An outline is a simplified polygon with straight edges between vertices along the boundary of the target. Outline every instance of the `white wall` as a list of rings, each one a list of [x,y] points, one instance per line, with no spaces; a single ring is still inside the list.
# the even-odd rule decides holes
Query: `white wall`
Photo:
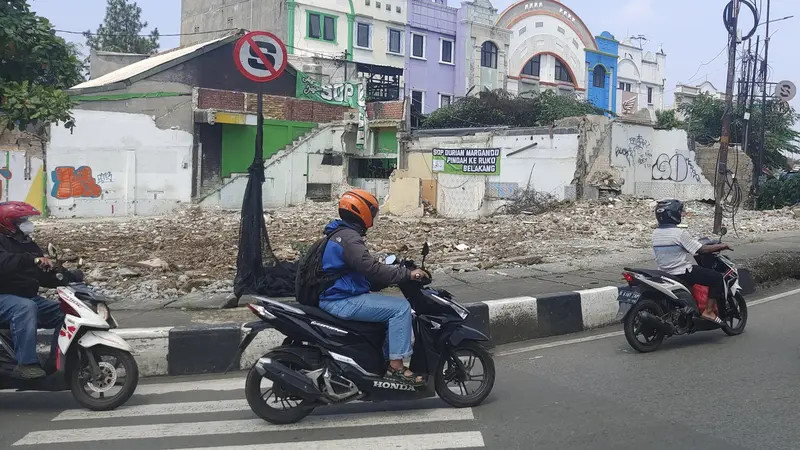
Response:
[[[170,211],[181,203],[191,201],[193,137],[191,133],[175,129],[165,130],[156,127],[154,119],[146,115],[99,111],[73,110],[77,125],[72,132],[60,126],[53,126],[47,157],[48,207],[54,217],[84,217],[134,215],[159,215]]]
[[[687,200],[714,199],[713,187],[697,162],[695,153],[688,149],[686,132],[682,130],[654,130],[652,127],[616,122],[612,126],[611,155],[612,166],[618,169],[626,181],[621,188],[624,194],[655,198],[673,197]]]
[[[443,136],[428,136],[413,140],[410,149],[428,153],[434,148],[501,148],[500,175],[494,176],[433,173],[429,167],[409,175],[423,179],[435,178],[437,182],[437,211],[445,217],[476,217],[493,213],[505,201],[495,199],[496,183],[516,184],[521,190],[528,186],[535,191],[551,193],[559,199],[571,198],[572,194],[571,183],[574,176],[579,146],[578,134],[556,134],[540,133],[493,136],[489,133],[478,133],[474,135],[461,137]]]
[[[266,162],[265,171],[266,180],[262,188],[263,206],[272,208],[300,204],[306,200],[307,183],[330,183],[334,186],[344,184],[344,164],[340,166],[322,166],[322,150],[334,149],[334,152],[343,152],[342,139],[345,129],[343,125],[329,124],[306,136],[291,150],[281,150]],[[240,209],[247,183],[247,176],[237,175],[225,180],[227,184],[200,202],[203,207],[221,207],[227,209]]]

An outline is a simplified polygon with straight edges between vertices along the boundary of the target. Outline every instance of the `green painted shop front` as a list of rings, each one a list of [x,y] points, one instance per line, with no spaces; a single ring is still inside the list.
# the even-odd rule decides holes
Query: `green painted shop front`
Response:
[[[252,163],[255,146],[256,126],[248,125],[222,124],[222,153],[221,174],[223,178],[228,177],[233,173],[246,173],[248,168]],[[310,122],[304,122],[269,120],[264,120],[264,135],[263,156],[266,161],[279,151],[299,137],[311,131],[317,124]]]

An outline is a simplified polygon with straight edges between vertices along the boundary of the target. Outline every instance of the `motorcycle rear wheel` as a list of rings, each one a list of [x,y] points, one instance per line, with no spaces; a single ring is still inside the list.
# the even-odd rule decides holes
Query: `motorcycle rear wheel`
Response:
[[[316,408],[304,400],[299,400],[295,406],[285,409],[274,408],[266,402],[273,397],[282,404],[280,406],[291,405],[290,401],[297,401],[274,385],[262,393],[262,380],[271,381],[260,375],[253,365],[248,374],[245,386],[246,399],[253,412],[264,420],[270,423],[280,425],[298,422],[310,414]],[[288,352],[272,351],[263,356],[269,358],[293,370],[314,370],[307,362],[297,355]]]
[[[442,357],[438,365],[434,377],[435,389],[440,398],[450,405],[457,408],[472,407],[479,405],[487,398],[493,387],[495,380],[495,366],[491,355],[478,342],[470,341],[465,341],[451,349],[451,354],[460,359],[468,371],[466,375],[469,379],[462,380],[455,367],[456,363],[449,357]],[[472,376],[472,369],[477,361],[480,361],[484,373],[477,379],[478,375]],[[469,393],[466,387],[466,382],[481,381],[479,386],[474,392]],[[447,384],[456,381],[459,385],[459,393],[453,392]],[[469,358],[466,363],[460,358],[460,353],[469,353]]]
[[[118,393],[108,398],[101,394],[100,399],[92,397],[92,393],[97,393],[92,387],[87,379],[89,373],[85,363],[80,365],[77,355],[73,356],[76,360],[70,366],[69,372],[66,374],[72,394],[79,403],[86,408],[93,411],[107,411],[114,410],[128,401],[138,386],[139,373],[137,364],[134,358],[129,352],[107,346],[98,346],[87,349],[88,354],[95,358],[100,365],[104,378],[90,383],[97,389],[96,383],[101,384],[112,381],[116,385],[118,369],[123,367],[125,371],[125,381]],[[114,358],[121,367],[102,361],[103,356]]]
[[[639,330],[642,324],[638,316],[640,312],[646,311],[658,317],[664,316],[663,308],[657,303],[650,299],[644,298],[635,304],[628,313],[624,321],[624,333],[627,341],[632,348],[641,353],[645,353],[652,352],[658,349],[664,340],[664,333],[657,329],[652,330],[654,334],[650,340],[643,342],[638,339]]]

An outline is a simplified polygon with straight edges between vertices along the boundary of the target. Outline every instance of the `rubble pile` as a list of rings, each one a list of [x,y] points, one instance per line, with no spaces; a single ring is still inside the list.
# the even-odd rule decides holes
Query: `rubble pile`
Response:
[[[540,214],[500,215],[480,219],[410,218],[380,216],[366,240],[375,255],[393,253],[418,259],[423,242],[428,241],[432,249],[426,263],[437,272],[459,272],[525,266],[648,247],[654,221],[652,200],[611,198],[598,201],[560,205]],[[232,292],[238,241],[239,212],[210,211],[188,206],[164,217],[150,218],[67,219],[40,220],[37,226],[36,240],[42,245],[52,242],[68,255],[79,255],[85,259],[87,278],[108,294],[132,299],[175,298],[191,293],[227,294]],[[320,235],[325,224],[336,215],[334,203],[309,203],[301,206],[268,211],[265,215],[271,243],[277,258],[294,259]],[[740,210],[736,217],[736,228],[742,238],[772,231],[795,230],[799,224],[789,208],[782,210],[762,212]],[[702,203],[689,203],[686,222],[694,235],[710,234],[714,207]],[[725,221],[733,234],[731,219]]]

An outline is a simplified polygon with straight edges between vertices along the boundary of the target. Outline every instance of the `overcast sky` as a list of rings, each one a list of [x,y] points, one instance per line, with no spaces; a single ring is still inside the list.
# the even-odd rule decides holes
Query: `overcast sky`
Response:
[[[677,82],[697,84],[707,79],[722,91],[725,86],[727,55],[723,50],[726,40],[726,33],[722,21],[722,10],[728,0],[611,0],[607,1],[587,0],[563,0],[562,2],[578,14],[595,35],[607,30],[620,40],[627,36],[644,35],[648,40],[646,48],[655,52],[662,47],[667,55],[666,65],[667,89],[666,104],[672,104],[672,92]],[[800,59],[795,56],[797,44],[800,40],[800,0],[772,0],[772,20],[794,14],[799,17],[771,24],[770,64],[772,82],[788,78],[800,86]],[[95,30],[104,18],[106,0],[29,0],[35,10],[52,21],[57,29],[71,31]],[[163,34],[176,34],[180,32],[180,0],[138,0],[145,20]],[[179,37],[162,37],[161,50],[179,45]],[[513,0],[495,0],[494,5],[502,12]],[[77,35],[60,34],[68,40],[84,43],[84,37]],[[745,15],[743,27],[752,25],[752,17]],[[800,94],[792,103],[800,111]],[[458,6],[459,1],[449,0],[452,6]],[[759,4],[767,0],[754,0]]]

